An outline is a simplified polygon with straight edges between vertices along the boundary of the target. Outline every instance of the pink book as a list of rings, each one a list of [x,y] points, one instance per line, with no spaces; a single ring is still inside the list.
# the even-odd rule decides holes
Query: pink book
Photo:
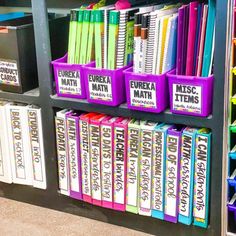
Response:
[[[194,51],[196,36],[197,21],[198,9],[198,2],[191,2],[189,5],[189,22],[188,35],[187,50],[186,69],[186,76],[190,76],[193,75],[194,67]]]
[[[90,145],[90,153],[91,173],[91,183],[92,189],[91,187],[92,193],[92,203],[95,205],[102,206],[102,197],[101,176],[101,134],[100,129],[101,123],[103,120],[108,118],[107,116],[103,114],[98,114],[100,115],[95,116],[90,119],[89,131]]]
[[[203,13],[202,26],[201,30],[200,47],[198,56],[197,65],[198,65],[197,68],[197,76],[201,76],[202,68],[203,56],[205,41],[206,26],[208,11],[208,7],[206,4],[204,7]]]
[[[113,208],[113,193],[114,193],[113,189],[114,183],[113,179],[114,157],[114,147],[113,143],[114,137],[114,123],[120,121],[124,118],[118,117],[109,117],[101,122],[101,171],[102,193],[102,206],[106,208]]]
[[[128,124],[131,120],[128,118],[123,118],[122,120],[115,122],[114,127],[114,209],[120,211],[125,211],[126,207],[126,186],[127,164],[127,142],[128,128]]]

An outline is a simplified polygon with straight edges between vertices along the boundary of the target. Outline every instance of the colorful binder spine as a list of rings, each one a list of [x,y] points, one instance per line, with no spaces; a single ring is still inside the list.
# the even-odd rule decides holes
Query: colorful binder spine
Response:
[[[197,132],[196,138],[196,142],[195,165],[194,188],[194,209],[193,213],[194,219],[194,225],[205,228],[207,228],[208,224],[209,204],[209,196],[210,174],[210,160],[211,138],[211,132],[207,129],[202,129]]]
[[[128,127],[128,137],[127,158],[127,185],[126,206],[126,211],[131,212],[135,214],[138,214],[139,204],[139,169],[140,147],[140,120],[133,119],[129,122]]]
[[[153,135],[153,151],[152,172],[153,173],[152,180],[152,217],[164,220],[164,213],[165,191],[165,181],[166,159],[166,146],[167,134],[168,130],[172,127],[172,125],[164,124],[165,125],[160,125],[155,128]]]

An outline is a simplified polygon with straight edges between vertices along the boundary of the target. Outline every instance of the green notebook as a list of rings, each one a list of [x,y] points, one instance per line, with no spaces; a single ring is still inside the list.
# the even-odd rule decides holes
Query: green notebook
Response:
[[[95,11],[93,11],[95,10],[91,11],[90,23],[89,27],[88,40],[87,52],[86,63],[88,63],[94,60],[95,55],[93,54],[95,54],[94,49],[95,51],[94,38],[94,25]]]

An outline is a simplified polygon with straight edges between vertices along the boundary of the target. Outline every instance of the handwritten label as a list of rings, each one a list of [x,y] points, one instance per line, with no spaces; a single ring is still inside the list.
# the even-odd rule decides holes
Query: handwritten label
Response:
[[[125,202],[125,151],[126,153],[125,146],[125,132],[124,128],[115,127],[115,135],[114,140],[115,138],[114,146],[115,150],[114,151],[114,201],[115,203],[124,204]]]
[[[164,205],[163,207],[164,187],[163,183],[164,175],[164,147],[165,149],[164,142],[164,133],[159,131],[155,131],[153,137],[153,187],[153,197],[152,202],[153,200],[152,208],[155,210],[163,211]]]
[[[101,125],[101,135],[102,137],[101,142],[101,146],[102,166],[102,199],[106,201],[112,202],[113,196],[112,185],[113,187],[113,171],[112,166],[113,168],[113,162],[112,158],[113,152],[112,148],[113,144],[112,135],[112,127],[103,125],[102,127]]]
[[[198,135],[196,139],[196,144],[195,165],[195,175],[194,202],[194,217],[202,219],[205,219],[206,215],[206,194],[207,190],[206,185],[207,185],[206,181],[207,175],[207,166],[208,162],[207,158],[208,142],[208,137],[204,136]]]
[[[100,129],[98,125],[94,125],[90,124],[90,151],[91,165],[91,169],[92,189],[92,195],[93,199],[100,200],[101,200],[101,177],[100,172],[101,174],[100,157]]]
[[[20,85],[18,69],[17,65],[17,61],[12,60],[8,60],[0,59],[0,83],[4,84],[15,85],[13,86],[18,86]]]
[[[151,190],[152,170],[152,131],[150,130],[141,130],[141,153],[140,180],[140,204],[141,208],[151,209]]]
[[[80,75],[80,71],[62,70],[58,70],[57,77],[58,75],[58,79],[59,93],[66,94],[81,95],[81,84]]]
[[[66,152],[66,144],[65,125],[65,120],[62,118],[56,117],[56,129],[57,147],[58,166],[59,178],[59,185],[61,190],[69,191],[69,181],[67,165]]]
[[[107,101],[111,101],[113,100],[112,93],[112,81],[110,76],[92,75],[88,75],[89,85],[89,89],[90,99],[95,99]]]
[[[191,135],[183,134],[182,139],[182,144],[181,159],[180,178],[180,188],[179,213],[184,216],[188,217],[190,213],[189,211],[190,209],[190,193],[191,179],[191,175],[194,173],[191,173],[192,159],[191,161],[192,143],[192,139]]]
[[[177,137],[172,135],[168,135],[167,140],[167,146],[166,167],[166,174],[165,193],[166,191],[165,198],[165,214],[169,215],[170,216],[176,217],[177,203],[178,176],[178,159],[179,147],[178,145],[179,141],[179,137]]]
[[[87,121],[80,120],[79,125],[80,123],[80,145],[81,157],[82,175],[82,190],[83,194],[90,196],[91,196],[91,191],[90,172],[90,163],[89,144],[89,125]]]
[[[127,204],[133,206],[137,206],[138,204],[138,184],[139,160],[140,140],[140,129],[130,127],[128,130],[128,151],[127,180]]]
[[[200,86],[183,85],[179,84],[173,84],[173,108],[174,110],[191,112],[200,114],[202,111],[202,87]]]
[[[157,108],[156,89],[156,83],[152,82],[130,80],[130,101],[132,106],[142,107],[153,108]]]
[[[31,145],[31,151],[32,155],[33,167],[34,180],[41,182],[45,181],[44,180],[43,174],[42,157],[40,141],[39,132],[39,127],[37,111],[33,110],[28,110],[28,115],[29,133]]]
[[[78,146],[77,148],[78,143],[77,136],[78,138],[78,133],[76,120],[72,118],[67,118],[67,125],[68,149],[69,157],[70,177],[70,184],[71,190],[76,192],[80,192],[80,182],[79,184],[80,177],[80,173],[78,159]]]

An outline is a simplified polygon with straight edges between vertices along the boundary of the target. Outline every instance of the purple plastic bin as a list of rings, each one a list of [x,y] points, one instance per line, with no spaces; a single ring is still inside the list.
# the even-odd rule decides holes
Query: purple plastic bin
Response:
[[[51,62],[52,66],[53,64],[55,82],[56,84],[56,92],[58,96],[63,97],[73,98],[84,99],[86,98],[86,94],[85,87],[83,72],[83,65],[75,64],[68,64],[67,61],[67,54],[63,57],[58,59]]]
[[[127,97],[127,104],[129,109],[145,111],[159,113],[166,109],[168,105],[169,101],[168,84],[166,76],[166,73],[161,75],[143,74],[138,74],[133,72],[133,68],[129,68],[124,72],[125,74],[126,91]]]
[[[214,76],[212,75],[208,77],[186,76],[182,75],[176,75],[176,71],[173,70],[167,74],[169,86],[170,100],[170,107],[172,113],[197,116],[205,117],[211,114],[212,110],[212,104],[213,86]]]
[[[234,219],[236,222],[236,203],[235,196],[233,196],[233,197],[227,205],[228,206],[228,210],[233,213],[234,213]]]
[[[101,69],[95,68],[95,64],[92,65],[86,65],[84,68],[84,76],[88,102],[113,106],[117,106],[126,101],[125,84],[123,71],[130,66],[126,66],[122,68],[114,70],[105,69]]]

